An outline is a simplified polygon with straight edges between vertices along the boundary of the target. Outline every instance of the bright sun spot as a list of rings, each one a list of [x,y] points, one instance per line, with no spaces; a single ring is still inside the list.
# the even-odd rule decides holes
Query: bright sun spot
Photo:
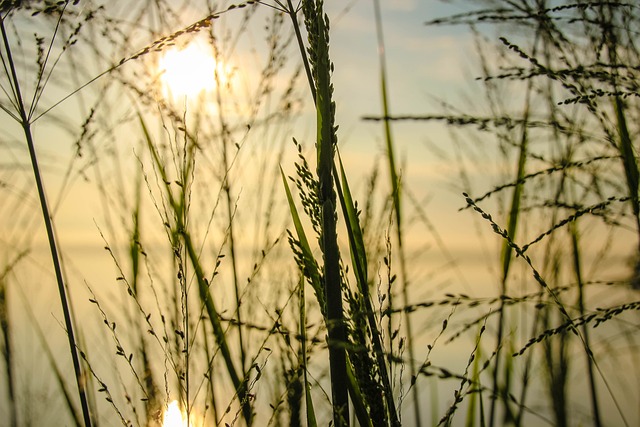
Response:
[[[165,412],[162,427],[186,427],[187,424],[182,412],[177,401],[172,401],[168,406]]]
[[[193,98],[204,92],[212,91],[216,85],[216,81],[215,74],[217,65],[215,60],[204,44],[194,41],[184,48],[180,50],[176,49],[168,50],[160,60],[158,65],[163,88],[165,95],[169,95],[177,99],[185,97],[189,98]],[[220,71],[219,65],[217,70]],[[223,75],[218,78],[222,79]]]

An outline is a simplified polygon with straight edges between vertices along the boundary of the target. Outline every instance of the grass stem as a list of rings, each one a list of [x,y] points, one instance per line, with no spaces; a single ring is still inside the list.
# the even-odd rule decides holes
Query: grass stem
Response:
[[[385,140],[390,182],[392,191],[391,195],[396,223],[395,231],[398,248],[402,285],[401,292],[403,305],[409,305],[408,276],[403,241],[403,228],[401,204],[401,184],[396,167],[393,138],[391,130],[387,80],[385,47],[380,4],[379,0],[373,0],[375,16],[380,73],[380,86]],[[409,371],[412,381],[418,377],[414,361],[416,360],[413,339],[414,338],[410,315],[406,314],[404,323],[407,335],[407,349],[409,357]],[[414,414],[414,422],[417,427],[421,426],[421,418],[420,389],[416,380],[413,387],[412,395]]]
[[[60,298],[71,355],[75,373],[85,426],[89,427],[93,425],[86,392],[85,381],[77,351],[77,347],[71,315],[71,307],[68,302],[65,283],[63,277],[61,262],[58,251],[53,224],[48,205],[45,190],[38,163],[36,151],[31,128],[22,96],[19,82],[14,61],[13,61],[11,49],[4,23],[4,19],[0,19],[0,28],[11,74],[12,85],[20,116],[20,121],[26,140],[36,183],[38,195],[46,230]]]

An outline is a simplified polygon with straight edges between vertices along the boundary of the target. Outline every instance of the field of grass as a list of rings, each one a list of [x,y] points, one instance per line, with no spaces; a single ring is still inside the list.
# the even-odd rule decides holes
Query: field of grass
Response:
[[[412,426],[631,426],[639,424],[640,218],[638,147],[640,108],[640,7],[631,2],[512,0],[433,2],[433,10],[412,1],[357,0],[337,3],[318,0],[172,1],[171,0],[0,1],[0,124],[0,418],[6,426]],[[437,40],[467,41],[443,56],[474,58],[468,93],[425,94],[421,110],[395,111],[407,105],[394,88],[428,91],[421,83],[449,73],[428,56],[419,70],[398,67],[399,37],[386,26],[410,15],[402,30],[412,32],[411,43],[432,44],[429,34],[446,34]],[[184,74],[170,81],[169,54],[197,44],[207,55],[187,64]],[[344,34],[355,28],[371,37],[367,50]],[[414,29],[416,11],[445,10],[445,15],[422,15]],[[374,69],[357,64],[369,51]],[[369,137],[351,135],[355,126],[367,128]],[[195,70],[205,71],[206,84],[196,82]]]

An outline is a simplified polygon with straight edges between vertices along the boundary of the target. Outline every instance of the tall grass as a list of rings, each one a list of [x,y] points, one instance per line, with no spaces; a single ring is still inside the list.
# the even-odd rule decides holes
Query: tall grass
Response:
[[[85,425],[90,427],[93,423],[87,396],[85,373],[81,367],[77,349],[77,344],[72,317],[72,307],[69,302],[67,294],[67,286],[63,277],[62,266],[52,218],[40,168],[32,130],[33,116],[38,106],[38,100],[47,82],[46,78],[51,71],[52,66],[48,63],[50,50],[46,52],[42,51],[37,60],[39,67],[35,93],[33,93],[30,105],[26,103],[26,99],[23,94],[11,43],[5,24],[6,14],[9,9],[0,21],[0,30],[2,34],[3,48],[2,63],[8,79],[10,88],[9,100],[14,109],[13,111],[3,105],[3,109],[8,115],[19,123],[24,133],[24,137],[28,150],[48,241],[62,309],[64,316],[64,324],[68,338],[69,352],[71,356]],[[69,2],[63,2],[62,8],[51,6],[46,8],[43,13],[59,13],[58,24],[62,19],[65,8]],[[57,38],[57,25],[56,30],[51,36],[52,44]],[[9,353],[5,353],[8,369],[10,369],[10,362]],[[10,379],[10,393],[13,394],[13,383]],[[15,412],[13,410],[12,423],[16,423]],[[4,339],[8,339],[6,330]]]
[[[0,190],[14,209],[0,208],[11,235],[1,241],[7,251],[0,274],[0,323],[6,394],[1,411],[11,426],[38,424],[24,410],[39,403],[25,397],[20,333],[31,328],[49,378],[64,405],[61,424],[159,426],[170,403],[176,399],[190,425],[391,426],[428,424],[486,426],[633,424],[638,418],[625,397],[638,389],[618,376],[637,362],[635,354],[623,361],[625,350],[637,348],[637,275],[640,246],[626,244],[640,235],[636,146],[638,8],[632,4],[605,2],[486,1],[483,8],[429,21],[427,26],[469,26],[480,64],[477,91],[463,109],[444,101],[437,113],[393,115],[390,108],[396,76],[387,70],[384,2],[370,1],[372,48],[379,48],[379,79],[368,93],[380,95],[381,151],[389,180],[381,184],[376,166],[363,184],[339,135],[336,76],[349,66],[332,60],[341,23],[332,16],[334,6],[319,0],[176,3],[151,0],[134,5],[118,1],[101,7],[89,2],[1,2],[3,115],[18,124],[16,165],[28,158],[37,185],[19,175],[2,174]],[[444,122],[453,142],[448,165],[460,170],[449,176],[461,206],[456,222],[475,221],[490,251],[495,290],[461,285],[476,273],[464,258],[458,260],[446,225],[431,222],[432,211],[412,185],[412,175],[399,164],[402,125],[405,121]],[[214,71],[215,89],[191,99],[173,99],[161,90],[156,62],[169,49],[182,47],[197,38],[204,40],[219,64],[236,65]],[[38,250],[32,200],[17,189],[35,188],[55,269],[68,348],[61,351],[21,274],[35,262]],[[83,272],[81,257],[68,249],[66,235],[55,236],[54,220],[64,220],[70,203],[78,216],[94,215],[96,246],[105,249],[100,261],[108,271]],[[50,161],[35,124],[69,134],[69,162]],[[627,277],[606,271],[612,253],[630,251]],[[73,204],[83,180],[89,182],[86,203]],[[435,243],[428,253],[413,245],[423,235]],[[308,137],[299,122],[309,115],[314,136]],[[15,295],[25,295],[26,317],[19,314]],[[55,188],[53,203],[48,202],[44,188]]]

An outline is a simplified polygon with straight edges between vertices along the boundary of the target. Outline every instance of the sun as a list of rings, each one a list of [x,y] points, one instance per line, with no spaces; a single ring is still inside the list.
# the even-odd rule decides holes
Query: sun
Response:
[[[159,61],[158,67],[164,95],[178,99],[193,99],[204,93],[214,91],[216,84],[216,71],[221,69],[205,44],[198,41],[193,41],[184,48],[167,50]]]
[[[177,401],[173,400],[167,407],[165,412],[162,427],[186,427],[187,423],[183,414]]]

